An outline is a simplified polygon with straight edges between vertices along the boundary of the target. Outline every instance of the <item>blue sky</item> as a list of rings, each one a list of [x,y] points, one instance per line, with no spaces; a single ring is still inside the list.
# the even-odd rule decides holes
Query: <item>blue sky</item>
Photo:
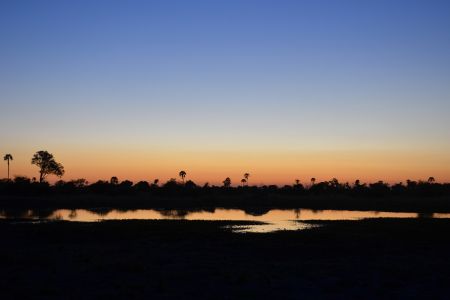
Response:
[[[23,154],[50,147],[60,152],[92,148],[113,151],[128,145],[128,152],[165,150],[194,151],[266,151],[271,154],[293,151],[413,151],[442,157],[441,166],[450,159],[450,119],[450,1],[86,1],[0,1],[0,118],[2,151],[15,151]],[[440,172],[450,178],[449,168]]]

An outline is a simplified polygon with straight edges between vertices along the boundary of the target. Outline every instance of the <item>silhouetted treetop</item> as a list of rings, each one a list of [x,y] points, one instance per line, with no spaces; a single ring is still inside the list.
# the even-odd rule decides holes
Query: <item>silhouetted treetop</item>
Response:
[[[250,174],[248,173],[244,173],[244,178],[246,181],[247,185],[248,185]]]
[[[119,183],[119,181],[117,177],[116,176],[112,176],[114,177],[111,177],[110,182],[111,185],[118,185]]]
[[[179,172],[179,175],[183,182],[184,183],[186,175],[186,172],[183,170]]]
[[[10,178],[10,161],[14,160],[13,159],[13,156],[10,154],[6,154],[3,159],[5,160],[3,161],[7,161],[8,170],[7,173],[8,177],[7,175],[8,181]]]
[[[223,182],[223,186],[226,187],[230,187],[231,185],[231,180],[228,176]]]
[[[65,174],[64,168],[61,164],[55,161],[54,156],[50,153],[46,151],[37,151],[33,156],[31,163],[39,167],[40,169],[40,173],[39,182],[44,182],[46,177],[51,174],[61,177]]]

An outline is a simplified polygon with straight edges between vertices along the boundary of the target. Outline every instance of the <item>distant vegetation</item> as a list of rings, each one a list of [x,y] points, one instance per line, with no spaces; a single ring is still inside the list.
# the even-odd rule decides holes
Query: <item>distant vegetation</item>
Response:
[[[340,195],[370,197],[397,196],[420,196],[429,197],[450,195],[450,183],[437,183],[433,177],[425,181],[417,181],[409,180],[391,185],[382,181],[368,184],[356,180],[353,184],[340,182],[335,178],[328,181],[316,182],[313,177],[310,184],[304,185],[297,180],[291,185],[278,186],[274,185],[250,186],[244,177],[241,181],[242,185],[232,186],[231,178],[227,177],[220,186],[205,184],[200,186],[191,180],[185,180],[186,172],[180,172],[181,182],[173,178],[162,184],[156,179],[151,182],[145,181],[134,182],[127,180],[120,181],[115,175],[108,180],[101,180],[91,183],[84,179],[79,179],[67,181],[59,180],[52,185],[44,180],[46,175],[51,174],[47,167],[43,167],[39,181],[21,176],[16,176],[13,180],[7,179],[0,180],[0,194],[21,194],[48,193],[77,194],[82,193],[105,194],[151,194],[194,195],[210,191],[222,191],[226,193],[267,193],[286,194],[302,196],[315,195]],[[54,173],[61,174],[64,169],[60,169]]]
[[[108,180],[101,180],[91,183],[84,179],[65,181],[60,179],[52,185],[45,181],[49,175],[64,176],[64,167],[55,160],[54,156],[46,151],[37,151],[32,158],[31,163],[39,167],[39,179],[17,176],[13,179],[0,179],[0,207],[29,204],[54,207],[63,202],[68,203],[68,196],[73,195],[69,206],[99,206],[118,207],[122,206],[141,207],[152,206],[201,207],[299,207],[344,209],[401,210],[427,211],[440,210],[450,210],[450,183],[437,183],[434,177],[430,177],[426,180],[408,180],[404,183],[389,184],[382,181],[371,183],[362,183],[359,179],[352,183],[343,183],[336,179],[318,182],[313,176],[307,184],[302,184],[299,179],[294,179],[292,184],[283,186],[271,185],[255,186],[249,185],[250,173],[244,173],[242,178],[233,185],[231,177],[226,177],[220,185],[199,185],[187,178],[187,171],[181,170],[178,174],[179,180],[172,178],[161,184],[158,178],[150,182],[146,181],[133,182],[128,180],[121,181],[115,175]],[[9,164],[12,159],[12,154],[6,154],[3,159]],[[116,197],[114,201],[110,199],[106,201],[98,200],[104,196]],[[39,202],[28,200],[32,197],[41,197]],[[370,199],[385,199],[382,201],[364,201]]]

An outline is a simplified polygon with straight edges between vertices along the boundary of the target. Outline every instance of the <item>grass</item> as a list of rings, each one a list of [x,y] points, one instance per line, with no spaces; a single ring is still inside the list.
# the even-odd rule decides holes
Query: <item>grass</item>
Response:
[[[111,221],[84,223],[59,221],[35,224],[24,221],[0,221],[0,234],[2,238],[0,253],[2,264],[0,279],[2,299],[49,298],[210,298],[227,299],[241,297],[252,299],[269,298],[371,298],[424,297],[445,298],[449,294],[450,264],[448,257],[450,246],[450,219],[370,219],[358,221],[314,221],[326,225],[306,231],[259,234],[235,234],[223,227],[249,222],[164,220],[158,221]]]

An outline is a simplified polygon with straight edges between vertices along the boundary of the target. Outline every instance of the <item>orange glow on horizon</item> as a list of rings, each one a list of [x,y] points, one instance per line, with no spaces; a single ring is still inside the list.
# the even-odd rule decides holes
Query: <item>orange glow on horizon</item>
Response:
[[[390,183],[403,182],[407,179],[416,180],[425,180],[432,175],[439,182],[450,182],[450,156],[446,153],[435,153],[392,151],[346,151],[342,150],[328,151],[241,151],[179,151],[162,149],[134,151],[127,149],[115,149],[109,152],[102,149],[56,149],[56,151],[48,151],[55,155],[56,160],[64,165],[66,173],[62,180],[85,178],[91,183],[100,179],[107,180],[116,175],[121,181],[126,179],[136,182],[141,180],[152,181],[157,178],[163,183],[172,177],[178,179],[179,170],[185,170],[189,179],[201,185],[208,181],[211,185],[221,185],[226,176],[232,178],[232,185],[239,185],[244,173],[250,173],[249,185],[275,184],[281,185],[294,183],[295,179],[299,179],[303,184],[309,184],[312,176],[319,182],[336,178],[341,182],[354,182],[357,178],[364,182],[374,182],[380,180]],[[38,177],[38,168],[30,164],[32,152],[16,151],[11,166],[11,174],[32,177]],[[59,179],[53,176],[48,178],[51,183]],[[6,164],[2,165],[1,171],[6,175]]]

